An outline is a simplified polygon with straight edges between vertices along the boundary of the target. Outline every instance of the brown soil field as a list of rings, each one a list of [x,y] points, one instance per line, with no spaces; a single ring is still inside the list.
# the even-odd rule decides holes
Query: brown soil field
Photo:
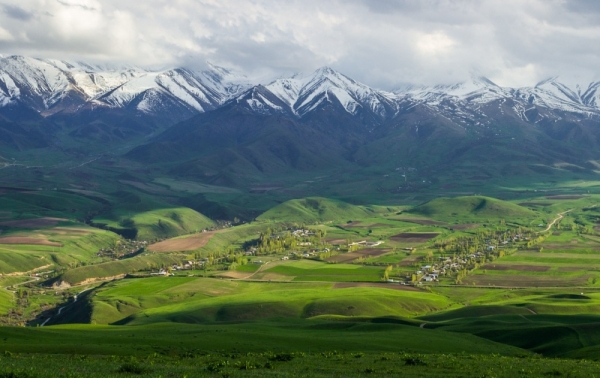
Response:
[[[246,279],[253,275],[253,273],[251,272],[241,272],[233,271],[229,272],[228,270],[228,272],[217,275],[220,277],[236,279]]]
[[[398,266],[410,266],[424,259],[424,257],[422,256],[418,256],[414,257],[410,257],[406,259],[405,259],[398,264]]]
[[[558,271],[561,272],[570,272],[581,271],[585,271],[589,270],[589,267],[576,267],[570,266],[572,267],[558,267]]]
[[[350,222],[352,223],[344,224],[340,225],[340,227],[345,228],[369,228],[388,227],[393,227],[392,225],[380,223],[371,224],[367,223],[355,222]]]
[[[460,224],[450,225],[449,228],[453,230],[465,230],[475,228],[479,226],[479,224],[471,223],[473,224]]]
[[[362,256],[358,254],[355,252],[348,252],[350,253],[346,253],[333,256],[326,259],[326,261],[330,262],[343,263],[349,262],[359,258]]]
[[[328,243],[334,245],[340,245],[344,244],[345,245],[347,241],[346,239],[336,238],[325,238],[324,240]]]
[[[343,282],[335,283],[333,286],[334,289],[350,288],[355,287],[375,287],[395,290],[416,291],[421,291],[421,290],[412,286],[407,285],[403,285],[391,283],[365,283]]]
[[[574,242],[572,241],[568,243],[542,243],[541,246],[546,250],[573,250],[590,248],[599,247],[598,243],[594,242],[587,242],[581,243],[576,241]]]
[[[440,233],[401,233],[391,237],[390,240],[395,241],[407,243],[420,243],[425,242],[438,236]]]
[[[56,227],[49,230],[50,231],[55,234],[67,235],[71,234],[72,236],[73,234],[80,235],[88,235],[92,233],[91,231],[82,229],[65,227]]]
[[[553,196],[549,196],[545,197],[546,199],[557,200],[574,200],[584,198],[588,196],[582,195],[555,195]]]
[[[537,207],[541,207],[550,206],[551,204],[552,203],[534,202],[523,202],[518,204],[518,205],[528,207],[526,206]]]
[[[339,263],[343,263],[352,261],[362,257],[366,258],[371,257],[376,257],[382,255],[391,251],[391,249],[366,248],[364,249],[352,252],[336,255],[326,259],[328,261]]]
[[[54,226],[60,221],[66,221],[66,219],[60,218],[54,218],[46,217],[44,218],[27,219],[21,220],[17,220],[1,222],[0,225],[5,226],[19,228],[29,228],[33,229],[37,228]]]
[[[419,219],[399,218],[395,218],[395,219],[406,222],[414,223],[422,225],[446,225],[446,223],[444,222],[437,221],[425,219]]]
[[[502,265],[490,264],[481,267],[481,269],[494,270],[502,271],[511,270],[521,271],[540,272],[544,272],[548,271],[551,267],[550,266],[528,265]]]
[[[274,273],[259,273],[252,277],[254,279],[265,281],[293,281],[296,276],[291,276]]]
[[[387,248],[383,248],[385,249],[379,248],[367,248],[359,250],[354,252],[363,256],[368,257],[376,257],[382,255],[391,251],[393,249]]]
[[[193,235],[189,237],[176,239],[170,239],[166,240],[153,244],[148,247],[150,251],[158,252],[181,251],[189,251],[197,249],[206,245],[209,241],[218,231],[212,231]]]
[[[58,247],[62,247],[62,243],[52,242],[44,239],[40,239],[28,237],[23,237],[13,236],[11,237],[4,237],[0,238],[0,244],[16,244],[37,245],[54,246]]]
[[[512,275],[506,275],[475,275],[469,276],[463,280],[463,283],[469,285],[473,283],[476,285],[489,286],[514,287],[560,287],[585,285],[590,275],[584,275],[567,279],[564,277],[534,276]]]

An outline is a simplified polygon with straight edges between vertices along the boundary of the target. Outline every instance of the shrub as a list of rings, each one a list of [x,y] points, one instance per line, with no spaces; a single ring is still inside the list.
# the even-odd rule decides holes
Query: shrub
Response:
[[[124,363],[126,364],[121,365],[118,370],[119,373],[142,374],[146,372],[146,370],[141,366],[135,363]]]
[[[405,365],[410,366],[425,366],[426,364],[423,360],[418,357],[408,357],[404,359],[405,363]]]

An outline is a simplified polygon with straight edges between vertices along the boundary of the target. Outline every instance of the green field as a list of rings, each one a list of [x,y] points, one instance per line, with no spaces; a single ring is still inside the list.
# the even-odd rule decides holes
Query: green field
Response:
[[[443,197],[411,206],[358,205],[338,199],[314,197],[285,201],[260,215],[252,222],[215,222],[202,214],[205,204],[210,213],[226,211],[213,203],[215,196],[241,197],[236,206],[263,201],[216,185],[162,178],[146,183],[142,179],[124,178],[121,186],[94,190],[75,189],[66,195],[77,199],[77,204],[96,211],[89,223],[65,217],[65,210],[43,211],[55,193],[14,194],[4,199],[16,209],[0,213],[0,236],[28,243],[0,243],[0,273],[16,275],[0,277],[3,285],[16,292],[0,291],[0,320],[5,324],[45,325],[41,327],[0,328],[0,342],[5,342],[3,360],[12,359],[10,365],[0,365],[0,373],[30,371],[32,376],[50,376],[69,355],[80,355],[64,372],[93,376],[126,376],[128,368],[146,375],[231,376],[327,376],[333,370],[340,376],[464,376],[466,370],[481,376],[566,375],[573,372],[572,361],[553,358],[595,359],[600,346],[600,335],[596,330],[600,308],[600,230],[594,229],[600,221],[600,197],[532,197],[508,201],[479,196]],[[148,240],[144,247],[158,240],[178,246],[188,238],[204,238],[196,247],[156,253],[143,247],[122,258],[98,252]],[[183,208],[184,196],[168,207],[158,195],[196,196],[198,208]],[[578,361],[578,374],[585,375],[598,367],[596,363]],[[282,248],[279,241],[301,230],[293,246]],[[27,276],[38,267],[46,271],[38,282]],[[38,370],[50,353],[60,355],[43,370]],[[278,361],[272,353],[294,354],[289,362]],[[48,214],[63,217],[54,223],[39,219]],[[435,267],[437,280],[426,280],[430,265]],[[188,260],[194,260],[193,269],[179,270]],[[128,230],[135,230],[135,240],[126,240]],[[71,365],[87,369],[86,373],[71,370]],[[17,222],[37,220],[37,227]],[[216,231],[206,234],[198,232],[209,227]],[[263,239],[269,248],[257,249]],[[167,276],[154,276],[162,268]]]

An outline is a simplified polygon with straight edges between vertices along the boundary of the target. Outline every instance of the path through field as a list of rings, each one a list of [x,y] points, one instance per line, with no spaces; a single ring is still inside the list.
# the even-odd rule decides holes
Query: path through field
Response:
[[[553,220],[547,227],[545,230],[544,230],[537,233],[546,232],[550,230],[550,229],[555,223],[563,218],[565,214],[573,210],[574,209],[569,209],[571,210],[568,210],[558,214],[558,217]]]

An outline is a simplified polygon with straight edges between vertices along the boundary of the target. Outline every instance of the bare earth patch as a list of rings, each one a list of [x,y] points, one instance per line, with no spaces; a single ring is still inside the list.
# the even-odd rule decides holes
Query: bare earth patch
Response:
[[[62,243],[52,242],[44,239],[40,239],[28,237],[23,237],[13,236],[11,237],[4,237],[0,238],[0,244],[19,244],[34,245],[38,245],[53,246],[62,247]]]
[[[547,271],[552,267],[548,266],[528,265],[498,265],[494,264],[492,265],[486,265],[480,268],[482,269],[493,270],[503,271],[512,270],[519,271],[540,272],[545,272]]]
[[[390,240],[399,242],[410,243],[420,243],[425,242],[438,236],[440,233],[401,233],[391,237]]]
[[[558,287],[575,286],[584,285],[587,281],[590,275],[584,275],[566,279],[562,277],[536,276],[512,275],[507,274],[505,275],[473,275],[468,277],[463,280],[463,283],[468,285],[474,283],[475,285],[509,287]]]
[[[75,234],[80,235],[88,235],[92,233],[91,231],[77,228],[61,227],[56,227],[49,230],[53,233],[63,235]]]
[[[343,228],[346,227],[352,228],[353,227],[360,227],[361,222],[359,221],[354,221],[344,224],[340,224],[339,226]]]
[[[375,248],[368,248],[362,249],[357,251],[336,255],[326,259],[326,261],[339,263],[343,263],[352,261],[362,257],[364,258],[375,257],[382,255],[391,251],[389,248],[385,249]]]
[[[518,205],[526,207],[544,207],[552,205],[550,204],[552,203],[538,202],[521,202],[523,203],[519,203]]]
[[[568,243],[543,243],[541,246],[546,250],[576,250],[588,247],[595,247],[599,245],[594,242],[579,243],[571,241]]]
[[[333,287],[335,289],[349,288],[356,287],[375,287],[395,290],[414,291],[421,291],[421,290],[412,286],[396,284],[392,283],[369,283],[365,282],[361,283],[347,282],[342,282],[338,283],[334,283]]]
[[[189,251],[197,249],[202,247],[206,245],[215,234],[221,231],[213,231],[209,232],[206,232],[194,235],[189,237],[176,239],[170,239],[166,240],[153,244],[148,247],[150,251],[158,252],[181,251]]]
[[[325,238],[324,240],[328,243],[334,245],[343,245],[347,243],[347,241],[346,239],[336,238]]]
[[[355,221],[350,223],[340,225],[340,227],[345,228],[375,228],[388,227],[392,227],[392,226],[388,224],[378,223],[374,223],[374,224],[358,222]]]
[[[450,225],[449,227],[454,230],[464,230],[471,229],[475,228],[479,226],[479,224],[472,223],[470,224],[460,224]]]
[[[401,261],[398,265],[399,266],[410,266],[420,261],[424,260],[424,257],[422,256],[416,256],[412,257],[409,257]]]
[[[558,271],[561,272],[571,272],[582,271],[586,271],[590,270],[590,267],[558,267]]]
[[[291,281],[297,277],[295,276],[291,276],[274,273],[263,273],[258,275],[254,277],[263,281]]]
[[[246,279],[253,275],[253,272],[243,272],[233,271],[229,272],[230,271],[217,275],[220,277],[236,279]]]
[[[395,218],[395,219],[406,222],[414,223],[422,225],[446,225],[446,223],[444,222],[437,221],[425,219],[421,219],[403,218]]]
[[[55,226],[60,221],[66,221],[66,219],[60,218],[54,218],[46,217],[44,218],[27,219],[21,220],[17,220],[1,222],[0,225],[5,226],[19,228],[29,228],[33,229],[37,228]]]
[[[584,198],[588,196],[582,195],[555,195],[553,196],[547,196],[546,199],[557,200],[574,200]]]

